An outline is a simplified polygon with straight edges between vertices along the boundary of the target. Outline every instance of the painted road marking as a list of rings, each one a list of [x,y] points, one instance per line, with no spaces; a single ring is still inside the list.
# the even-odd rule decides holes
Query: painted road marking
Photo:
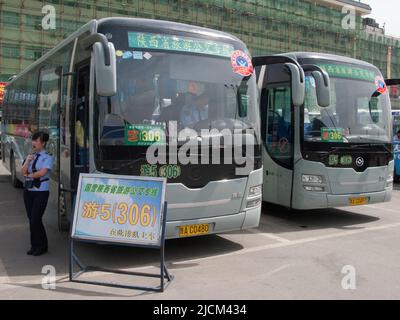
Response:
[[[258,235],[268,238],[269,238],[278,242],[285,243],[287,243],[291,241],[291,240],[285,238],[269,233],[263,233],[263,232],[256,229],[249,229],[248,232]]]
[[[369,205],[365,206],[373,209],[381,210],[385,211],[392,212],[400,214],[400,210],[397,210],[386,208],[381,207],[372,205]]]
[[[367,227],[357,230],[352,230],[346,231],[325,235],[294,240],[289,240],[286,242],[280,242],[275,244],[271,244],[249,248],[247,248],[237,251],[209,257],[198,258],[177,262],[173,263],[176,265],[179,265],[179,263],[187,263],[198,262],[216,259],[225,257],[234,256],[257,252],[266,250],[271,249],[291,246],[299,244],[308,243],[323,240],[338,238],[356,234],[387,229],[391,228],[400,227],[400,223],[393,223],[379,226]]]
[[[10,278],[9,280],[8,274],[3,264],[1,258],[0,261],[0,284],[8,283],[10,282]]]
[[[265,275],[270,276],[290,267],[290,264],[286,264],[282,266],[270,271]]]
[[[393,228],[400,227],[400,222],[398,223],[387,224],[376,226],[366,227],[362,229],[345,231],[324,235],[294,240],[290,240],[273,235],[272,235],[278,242],[273,244],[269,244],[255,247],[247,248],[233,252],[212,256],[192,259],[174,262],[175,265],[200,262],[233,256],[235,256],[258,252],[276,248],[282,248],[305,243],[310,243],[318,241],[343,237],[363,233],[388,229]],[[123,269],[127,271],[144,270],[154,268],[154,265],[150,265],[137,268],[133,268]],[[6,284],[10,282],[5,269],[4,272],[6,276],[0,276],[0,284]],[[289,265],[285,265],[269,272],[273,274],[280,271],[290,266]],[[100,276],[98,272],[91,272],[85,276],[92,277]],[[267,237],[272,238],[270,233],[263,235]],[[0,275],[3,267],[0,262]],[[257,233],[253,231],[252,233],[254,233],[262,235],[262,233]]]
[[[362,229],[339,232],[334,233],[325,235],[294,240],[290,240],[278,237],[285,240],[277,243],[264,245],[255,247],[247,248],[233,252],[212,256],[179,261],[173,262],[174,266],[179,266],[177,265],[184,264],[193,263],[211,260],[233,256],[244,255],[244,254],[258,252],[271,249],[287,247],[300,244],[330,239],[339,238],[352,235],[368,232],[388,229],[393,228],[400,227],[400,223],[395,223],[376,226],[366,227]],[[155,267],[150,265],[137,268],[125,269],[127,271],[145,270]],[[268,233],[268,238],[270,235]]]

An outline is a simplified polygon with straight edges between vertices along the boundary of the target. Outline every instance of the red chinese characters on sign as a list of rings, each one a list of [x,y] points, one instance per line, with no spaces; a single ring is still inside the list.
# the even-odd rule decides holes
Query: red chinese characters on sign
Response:
[[[127,133],[127,138],[129,142],[138,142],[139,140],[139,131],[135,129],[133,130],[128,130]]]
[[[239,74],[243,76],[250,76],[253,72],[253,67],[251,59],[247,54],[240,50],[237,50],[232,53],[231,58],[231,64],[234,72]]]

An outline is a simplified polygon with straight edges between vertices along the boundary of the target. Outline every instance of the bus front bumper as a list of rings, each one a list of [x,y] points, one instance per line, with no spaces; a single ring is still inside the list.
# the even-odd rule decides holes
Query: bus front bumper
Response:
[[[366,193],[354,194],[348,194],[334,195],[325,193],[311,192],[302,192],[302,201],[297,203],[297,206],[293,206],[293,209],[304,210],[319,209],[324,208],[337,207],[341,207],[350,206],[350,199],[355,198],[367,198],[367,204],[372,204],[376,203],[387,202],[391,200],[392,191],[392,187],[389,187],[382,191]]]
[[[259,223],[261,208],[261,204],[260,206],[240,212],[236,214],[226,215],[201,219],[197,219],[180,221],[167,221],[166,226],[166,239],[170,239],[188,237],[188,236],[180,234],[181,227],[188,226],[207,225],[209,226],[207,234],[213,234],[257,227]],[[204,233],[197,235],[205,235]],[[189,235],[192,236],[197,236],[195,235]]]

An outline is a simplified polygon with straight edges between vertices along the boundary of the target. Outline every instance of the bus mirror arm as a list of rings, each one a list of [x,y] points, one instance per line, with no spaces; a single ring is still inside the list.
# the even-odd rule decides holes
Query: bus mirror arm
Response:
[[[303,105],[304,104],[305,94],[305,82],[304,80],[305,78],[303,69],[292,63],[285,63],[285,65],[289,70],[291,74],[291,87],[292,93],[291,91],[293,105],[299,107]]]
[[[385,83],[387,87],[400,85],[400,79],[385,79]],[[377,90],[372,94],[371,99],[374,98],[380,97],[379,96],[383,93],[378,90]]]
[[[93,61],[95,76],[96,89],[97,95],[107,97],[113,96],[117,93],[116,58],[115,49],[113,43],[108,41],[105,35],[97,33],[88,36],[82,40],[81,46],[86,50],[93,48]]]
[[[305,65],[301,65],[301,66],[305,72],[320,72],[323,78],[325,87],[326,86],[329,86],[330,82],[329,76],[327,72],[323,69],[316,65],[307,64]]]
[[[327,72],[321,68],[315,65],[302,65],[303,70],[306,72],[311,72],[312,75],[316,82],[316,89],[318,104],[321,107],[327,107],[331,104],[330,97],[330,80],[329,76]]]
[[[400,79],[385,79],[385,82],[387,86],[391,86],[400,85]]]
[[[269,66],[267,65],[280,64],[291,63],[300,68],[301,68],[300,64],[294,59],[288,56],[282,55],[272,55],[268,56],[257,56],[252,58],[252,62],[255,67],[264,65]],[[302,81],[304,80],[304,76],[301,80]]]
[[[110,59],[110,52],[108,44],[109,43],[105,35],[98,33],[94,34],[92,34],[88,36],[82,40],[81,45],[85,51],[86,50],[91,49],[94,44],[97,43],[101,43],[102,46],[104,51],[104,61],[106,66],[109,66],[111,62]]]

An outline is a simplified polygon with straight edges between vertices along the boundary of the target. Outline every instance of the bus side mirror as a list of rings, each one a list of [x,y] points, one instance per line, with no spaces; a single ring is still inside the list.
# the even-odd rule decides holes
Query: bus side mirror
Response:
[[[330,81],[329,76],[326,71],[321,69],[320,71],[314,71],[312,72],[312,76],[314,77],[316,84],[317,101],[319,106],[322,107],[327,107],[331,104],[330,93]]]
[[[378,112],[379,98],[375,96],[372,96],[369,102],[369,111],[372,121],[375,123],[379,122],[379,115],[377,118],[376,115],[377,110]]]
[[[305,77],[303,69],[299,67],[292,63],[285,63],[285,66],[290,70],[291,76],[291,92],[293,105],[299,107],[303,105],[304,104],[305,96]]]
[[[105,52],[104,48],[102,43],[97,42],[93,44],[94,63],[97,95],[109,97],[115,95],[117,92],[116,69],[116,60],[115,49],[113,43],[109,42],[107,44],[109,49],[109,53]],[[106,57],[109,56],[109,59]]]

